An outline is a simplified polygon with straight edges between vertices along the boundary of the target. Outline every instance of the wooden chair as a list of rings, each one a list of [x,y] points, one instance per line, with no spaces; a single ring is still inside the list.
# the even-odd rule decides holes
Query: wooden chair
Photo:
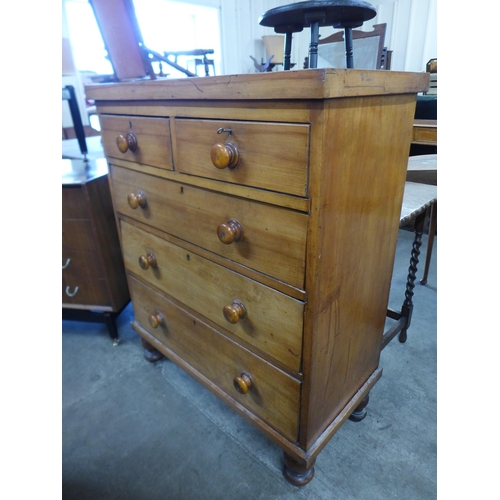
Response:
[[[177,63],[177,59],[173,60],[168,56],[181,54],[171,52],[163,55],[145,46],[136,16],[132,0],[89,0],[91,5],[113,68],[115,80],[119,81],[146,78],[157,79],[151,63],[154,62],[165,63],[190,77],[198,76]],[[214,53],[213,49],[198,49],[191,51],[182,51],[183,55],[203,56]]]
[[[354,62],[354,68],[359,69],[390,69],[391,57],[392,51],[388,51],[384,44],[387,24],[375,24],[372,31],[352,30]],[[318,41],[318,68],[346,68],[344,32],[340,31]],[[307,61],[303,68],[309,67]]]

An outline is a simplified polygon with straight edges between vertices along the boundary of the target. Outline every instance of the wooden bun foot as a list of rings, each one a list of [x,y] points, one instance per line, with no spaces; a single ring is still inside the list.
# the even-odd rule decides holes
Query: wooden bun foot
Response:
[[[146,360],[150,362],[155,362],[159,360],[163,357],[164,357],[163,354],[156,349],[148,343],[148,342],[141,338],[141,346],[142,346],[144,350],[143,354]]]
[[[308,466],[301,464],[290,457],[284,452],[284,461],[283,474],[286,480],[292,484],[296,486],[304,486],[312,480],[314,476],[314,465],[315,461],[313,460],[311,464]]]
[[[369,400],[369,395],[367,395],[356,408],[353,412],[349,417],[350,421],[358,422],[362,420],[366,417],[367,413],[367,409],[366,408],[368,404]]]

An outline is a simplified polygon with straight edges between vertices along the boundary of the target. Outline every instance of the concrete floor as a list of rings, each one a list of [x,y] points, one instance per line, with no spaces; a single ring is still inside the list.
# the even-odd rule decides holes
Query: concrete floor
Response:
[[[437,237],[427,286],[416,283],[413,318],[406,345],[393,340],[381,354],[382,377],[371,392],[368,416],[359,423],[347,421],[317,458],[314,480],[303,488],[292,487],[281,475],[282,451],[166,358],[152,365],[144,359],[138,337],[129,326],[134,313],[130,304],[117,319],[121,344],[114,348],[104,325],[71,321],[62,321],[63,412],[62,417],[62,490],[64,499],[120,500],[193,499],[221,500],[292,499],[420,500],[436,498],[437,435],[436,429],[436,265]],[[400,231],[390,302],[390,308],[397,309],[402,305],[413,233]],[[425,257],[425,235],[420,268]]]

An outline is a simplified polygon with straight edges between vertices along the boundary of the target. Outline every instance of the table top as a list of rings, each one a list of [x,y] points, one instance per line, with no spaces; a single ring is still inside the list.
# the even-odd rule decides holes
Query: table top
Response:
[[[410,156],[408,162],[407,171],[437,171],[437,154],[429,154],[427,155],[420,155]]]
[[[403,200],[400,219],[400,227],[404,225],[425,211],[430,206],[437,201],[437,186],[411,182],[405,182],[405,187]]]
[[[105,158],[98,158],[100,159],[84,161],[81,159],[62,159],[62,185],[82,185],[94,179],[108,174],[108,166]]]
[[[97,84],[85,86],[86,98],[98,101],[139,101],[143,100],[154,101],[162,100],[166,103],[183,100],[219,100],[223,101],[268,100],[272,101],[294,99],[325,99],[417,93],[428,88],[430,74],[423,72],[418,73],[403,71],[340,69],[327,68],[244,74],[157,80],[145,80],[107,84]]]

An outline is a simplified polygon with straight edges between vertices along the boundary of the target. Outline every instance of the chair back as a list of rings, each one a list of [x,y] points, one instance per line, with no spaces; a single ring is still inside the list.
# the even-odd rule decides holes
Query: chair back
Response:
[[[387,50],[384,46],[386,27],[386,23],[373,25],[373,31],[352,30],[354,66],[355,69],[389,69],[390,66],[387,55]],[[343,31],[329,36],[324,39],[320,39],[318,43],[318,68],[346,68],[344,33]]]

